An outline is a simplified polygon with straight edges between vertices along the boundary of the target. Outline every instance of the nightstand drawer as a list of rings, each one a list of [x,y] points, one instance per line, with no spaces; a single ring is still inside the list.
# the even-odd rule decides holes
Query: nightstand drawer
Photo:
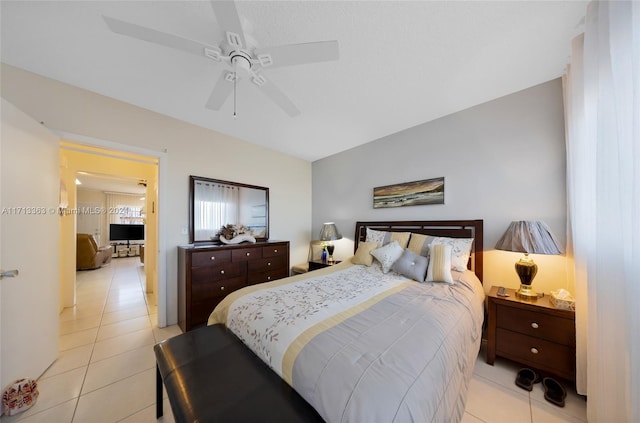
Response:
[[[575,351],[573,348],[544,340],[539,338],[528,336],[500,328],[496,330],[496,353],[501,356],[542,369],[553,372],[568,379],[574,379],[575,375]]]
[[[538,311],[531,311],[503,305],[497,305],[496,309],[497,315],[497,327],[507,329],[522,334],[544,339],[567,346],[575,347],[575,333],[573,320],[541,313]]]

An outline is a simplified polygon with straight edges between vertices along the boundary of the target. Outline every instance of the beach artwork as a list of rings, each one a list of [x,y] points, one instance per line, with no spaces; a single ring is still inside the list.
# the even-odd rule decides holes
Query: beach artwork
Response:
[[[373,188],[373,208],[380,208],[440,204],[444,204],[444,177],[430,179],[399,184],[377,187]]]

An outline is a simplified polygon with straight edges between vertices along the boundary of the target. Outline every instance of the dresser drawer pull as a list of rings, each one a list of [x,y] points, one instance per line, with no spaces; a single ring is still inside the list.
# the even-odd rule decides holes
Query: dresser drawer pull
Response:
[[[540,328],[539,327],[538,323],[534,322],[532,322],[531,325],[532,328],[536,329]]]
[[[222,270],[221,269],[220,274],[224,274],[225,272],[226,271]]]
[[[223,287],[222,285],[220,288],[221,291],[224,291],[225,289],[224,285]]]
[[[531,353],[536,354],[540,353],[539,352],[539,350],[537,348],[533,347],[530,349]]]
[[[274,253],[277,253],[278,251],[278,249],[274,249]]]
[[[267,280],[271,280],[271,276],[269,276],[268,275]]]
[[[248,252],[246,254],[247,257],[251,255],[250,254],[252,253]]]
[[[211,256],[210,259],[211,260],[215,260],[215,256]]]
[[[271,266],[271,262],[267,262],[269,263],[266,265]]]

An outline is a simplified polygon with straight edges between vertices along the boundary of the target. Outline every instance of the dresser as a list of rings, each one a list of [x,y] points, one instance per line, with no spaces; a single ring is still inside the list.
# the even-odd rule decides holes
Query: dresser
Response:
[[[185,333],[195,327],[206,323],[210,314],[218,303],[228,294],[243,287],[275,280],[289,276],[289,241],[265,241],[267,242],[247,243],[232,245],[191,245],[178,247],[178,325]]]
[[[556,309],[550,304],[548,295],[533,301],[528,301],[517,298],[515,289],[507,289],[508,298],[497,296],[497,288],[493,286],[487,298],[488,315],[487,364],[493,364],[497,355],[517,362],[534,369],[573,381],[575,380],[575,315],[573,311]]]

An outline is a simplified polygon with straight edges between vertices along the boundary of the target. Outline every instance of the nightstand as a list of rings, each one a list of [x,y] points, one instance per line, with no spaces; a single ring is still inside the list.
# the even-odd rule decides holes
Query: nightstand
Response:
[[[321,269],[327,267],[340,263],[342,261],[336,260],[335,262],[331,263],[324,261],[318,260],[308,261],[308,271],[311,271]]]
[[[534,301],[528,301],[517,298],[515,289],[507,289],[508,297],[497,296],[498,287],[494,286],[489,293],[487,302],[488,312],[488,324],[487,363],[493,365],[496,356],[501,356],[540,371],[575,381],[575,313],[572,311],[556,309],[549,302],[550,296],[546,295]]]

